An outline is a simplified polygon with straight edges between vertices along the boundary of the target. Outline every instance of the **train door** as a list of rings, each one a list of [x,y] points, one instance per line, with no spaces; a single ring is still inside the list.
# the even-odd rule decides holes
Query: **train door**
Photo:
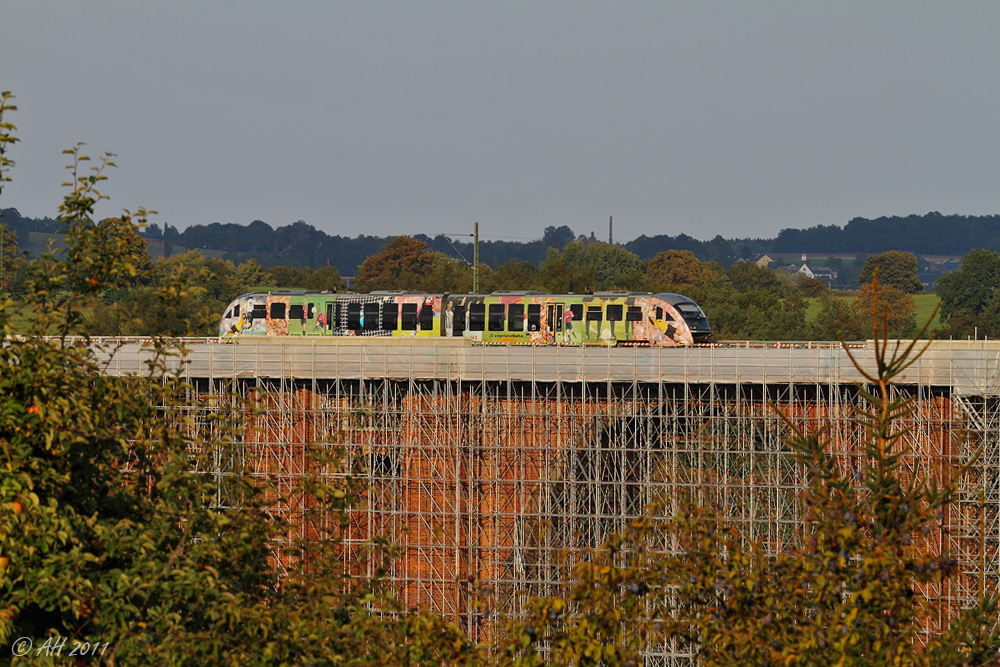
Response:
[[[305,306],[304,331],[304,335],[323,335],[323,331],[318,320],[322,319],[321,314],[315,302],[306,301]]]
[[[564,316],[565,308],[564,304],[559,303],[554,305],[550,305],[547,312],[549,329],[553,342],[558,343],[566,342],[564,335]]]

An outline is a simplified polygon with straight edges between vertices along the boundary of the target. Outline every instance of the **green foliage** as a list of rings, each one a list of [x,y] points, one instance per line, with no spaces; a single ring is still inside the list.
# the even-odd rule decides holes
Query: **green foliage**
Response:
[[[545,261],[540,264],[537,279],[543,290],[555,294],[582,293],[597,284],[596,275],[592,266],[578,266],[572,265],[566,256],[556,249],[550,247],[547,252]]]
[[[986,250],[978,249],[971,252],[963,258],[960,269],[940,277],[935,288],[941,299],[942,316],[948,318],[955,314],[977,315],[982,313],[993,294],[1000,285],[1000,254]]]
[[[858,298],[852,305],[859,321],[870,320],[876,318],[883,322],[889,335],[898,338],[903,338],[911,336],[916,326],[915,315],[916,309],[912,296],[888,285],[884,286],[871,283],[862,287]]]
[[[862,324],[863,320],[859,315],[859,311],[846,300],[827,292],[819,297],[820,309],[811,326],[813,339],[830,341],[835,340],[858,340],[864,338],[868,332]]]
[[[359,268],[356,278],[357,291],[366,292],[378,290],[422,289],[421,284],[423,280],[433,269],[436,262],[435,255],[429,250],[425,242],[406,236],[400,236],[393,239],[386,244],[380,253],[368,257]]]
[[[620,246],[597,242],[584,242],[575,241],[566,245],[562,251],[549,247],[545,261],[540,264],[536,279],[538,288],[557,294],[592,292],[598,290],[640,289],[645,283],[644,264],[636,255]]]
[[[663,290],[669,286],[694,284],[703,278],[703,273],[701,263],[693,253],[687,250],[668,250],[659,253],[648,261],[646,268],[646,278],[648,282],[654,289]]]
[[[332,267],[326,266],[315,269],[311,269],[307,267],[296,267],[288,265],[272,267],[264,271],[255,260],[250,259],[236,267],[237,272],[242,272],[239,281],[243,284],[252,284],[252,280],[258,280],[257,286],[271,285],[286,288],[298,288],[316,291],[329,291],[334,292],[344,290],[346,286],[338,271]],[[252,271],[254,276],[247,275]]]
[[[3,184],[10,181],[11,177],[8,172],[14,167],[15,162],[7,156],[10,147],[20,140],[13,134],[17,127],[8,120],[4,120],[5,113],[17,110],[16,106],[11,103],[14,97],[10,91],[1,91],[0,96],[0,193],[2,193]]]
[[[814,278],[810,278],[803,275],[797,279],[797,287],[802,296],[807,297],[817,297],[827,292],[828,288],[821,280]]]
[[[778,297],[790,296],[794,291],[794,279],[789,276],[781,274],[774,270],[761,267],[749,262],[744,262],[731,265],[726,271],[727,276],[735,288],[740,292],[756,291],[766,293]]]
[[[501,265],[492,273],[484,291],[503,290],[525,290],[530,289],[537,284],[539,271],[531,262],[519,262],[511,261]]]
[[[923,291],[923,285],[917,276],[918,269],[917,258],[912,253],[900,251],[888,251],[868,257],[858,276],[858,283],[862,285],[871,284],[877,274],[880,285],[884,287],[892,287],[904,293],[915,294]]]
[[[19,140],[13,133],[16,129],[16,125],[3,119],[6,112],[14,111],[18,108],[10,102],[14,96],[8,91],[2,91],[0,95],[0,194],[5,182],[10,182],[11,178],[8,172],[14,167],[15,162],[7,156],[10,147]],[[17,257],[18,250],[16,233],[8,229],[4,222],[0,219],[0,294],[9,290],[11,283],[19,273],[22,264]],[[0,211],[0,218],[4,215]]]

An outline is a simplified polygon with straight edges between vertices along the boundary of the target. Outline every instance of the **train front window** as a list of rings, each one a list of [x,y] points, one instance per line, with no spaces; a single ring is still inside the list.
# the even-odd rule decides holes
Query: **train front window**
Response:
[[[675,305],[675,307],[686,320],[698,320],[706,317],[698,306],[690,303],[683,303]]]

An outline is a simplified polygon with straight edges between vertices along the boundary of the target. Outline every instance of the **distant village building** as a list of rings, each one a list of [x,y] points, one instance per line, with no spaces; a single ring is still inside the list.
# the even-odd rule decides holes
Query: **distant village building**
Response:
[[[801,259],[801,265],[792,264],[785,266],[778,266],[776,270],[786,273],[799,275],[820,280],[829,287],[834,285],[838,276],[838,272],[830,267],[820,266],[810,266],[807,256],[804,252]]]
[[[934,257],[925,257],[918,257],[919,267],[917,277],[928,291],[932,291],[936,285],[937,280],[943,275],[959,269],[961,266],[961,257],[940,256]]]

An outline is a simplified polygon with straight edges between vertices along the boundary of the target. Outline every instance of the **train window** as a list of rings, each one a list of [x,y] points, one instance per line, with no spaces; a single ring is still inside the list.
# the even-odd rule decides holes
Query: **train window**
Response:
[[[398,319],[398,305],[393,301],[388,301],[383,304],[381,316],[381,329],[389,331],[393,331],[397,329]]]
[[[380,304],[376,302],[364,304],[363,309],[364,317],[361,319],[365,330],[375,330],[379,329],[380,323]]]
[[[700,309],[693,304],[686,303],[676,304],[675,307],[685,319],[696,320],[702,318],[704,316]]]
[[[488,314],[489,318],[488,323],[490,331],[502,331],[504,328],[504,314],[505,306],[502,304],[490,304],[488,308]]]
[[[326,305],[326,328],[329,330],[333,328],[334,324],[333,316],[334,304],[329,302]]]
[[[641,322],[643,318],[642,311],[641,307],[637,306],[629,306],[626,315],[626,321],[633,322]]]
[[[401,325],[401,330],[414,331],[417,329],[417,304],[409,303],[402,304]]]
[[[615,322],[622,321],[623,305],[609,304],[606,309],[606,316],[608,321]]]
[[[434,316],[433,305],[430,303],[425,303],[421,309],[419,319],[420,325],[420,329],[424,331],[431,331],[434,327]]]
[[[304,319],[304,309],[302,304],[291,304],[289,307],[289,319],[296,319],[300,320]]]
[[[251,318],[255,319],[258,318],[265,318],[267,313],[267,309],[265,304],[254,304],[251,313]]]
[[[237,319],[240,315],[241,308],[240,304],[236,304],[233,310],[233,317],[237,317]]]
[[[456,304],[454,307],[453,324],[452,335],[462,335],[466,326],[465,317],[466,319],[466,309],[464,304],[460,305]]]
[[[469,305],[469,330],[474,331],[485,331],[485,304],[481,303],[474,303]]]
[[[271,304],[270,311],[270,319],[285,319],[285,304],[281,302],[275,302]]]
[[[315,303],[308,303],[306,311],[307,317],[309,319],[314,319],[316,315]]]
[[[335,303],[335,307],[333,324],[334,328],[340,328],[341,324],[343,309],[343,304],[339,301]]]
[[[351,330],[356,330],[361,329],[362,323],[362,304],[358,303],[347,303],[347,328]]]
[[[658,320],[662,320],[663,318],[663,311],[661,307],[656,307],[655,312],[655,319]]]
[[[225,319],[228,319],[232,317],[232,311],[227,311],[224,316]]]
[[[572,314],[572,319],[576,321],[583,321],[583,305],[578,303],[579,304],[572,304],[567,308]]]
[[[540,329],[541,305],[537,304],[529,304],[527,308],[527,319],[528,331],[531,332],[539,331]]]
[[[598,305],[596,306],[588,306],[586,313],[586,320],[589,322],[601,322],[603,318],[602,307]]]
[[[508,307],[508,330],[513,331],[524,331],[524,304],[510,304]]]

